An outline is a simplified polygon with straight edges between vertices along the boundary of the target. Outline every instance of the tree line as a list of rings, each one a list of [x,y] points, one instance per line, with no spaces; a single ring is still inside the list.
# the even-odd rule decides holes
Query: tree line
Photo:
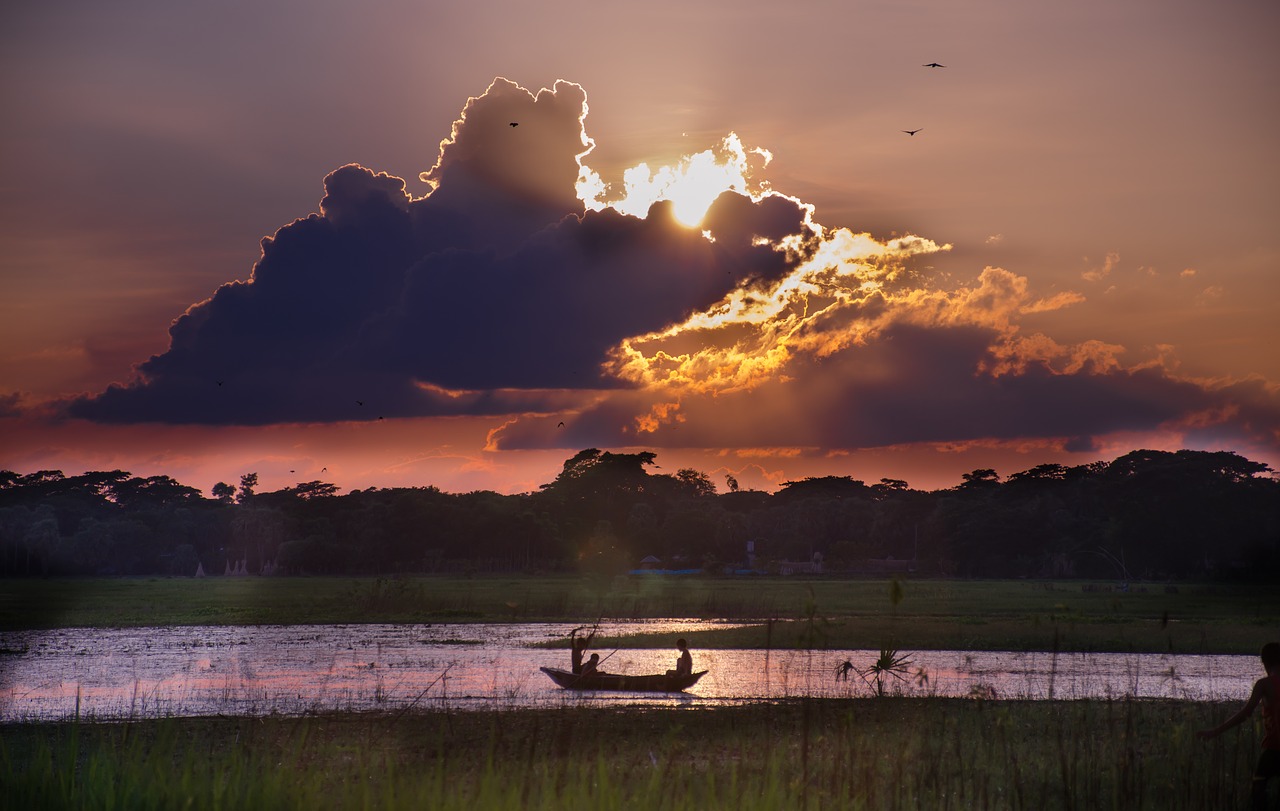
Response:
[[[489,491],[449,494],[434,487],[372,488],[339,494],[335,485],[317,480],[260,494],[256,473],[245,474],[236,485],[219,482],[208,496],[167,476],[137,477],[119,470],[68,476],[59,471],[0,472],[0,576],[222,574],[234,570],[254,574],[382,574],[463,571],[622,573],[641,567],[722,572],[916,573],[929,576],[1146,579],[1275,579],[1280,572],[1280,480],[1268,466],[1229,452],[1138,450],[1112,461],[1073,466],[1046,463],[1001,479],[993,469],[973,470],[956,487],[922,492],[895,478],[869,484],[848,476],[813,477],[786,483],[773,493],[742,489],[727,475],[723,493],[705,473],[692,469],[657,474],[654,452],[617,453],[587,448],[568,459],[555,479],[531,494],[504,495]]]

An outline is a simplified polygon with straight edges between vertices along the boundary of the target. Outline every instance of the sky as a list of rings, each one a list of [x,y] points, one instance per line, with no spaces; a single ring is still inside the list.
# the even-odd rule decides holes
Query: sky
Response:
[[[533,492],[581,448],[655,451],[660,473],[693,466],[719,485],[769,490],[811,475],[901,479],[920,489],[951,487],[976,468],[1008,475],[1045,463],[1105,462],[1136,448],[1229,450],[1280,468],[1280,80],[1280,5],[1259,0],[807,2],[480,3],[200,2],[17,2],[0,11],[0,469],[168,475],[203,490],[256,471],[263,491],[318,479],[349,488],[433,485],[447,491]]]

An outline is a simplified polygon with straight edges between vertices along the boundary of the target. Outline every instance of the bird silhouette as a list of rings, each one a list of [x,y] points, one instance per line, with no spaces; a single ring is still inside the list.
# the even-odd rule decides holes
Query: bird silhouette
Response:
[[[515,127],[519,126],[519,122],[510,122],[509,125],[511,127]]]
[[[356,404],[359,406],[363,406],[364,405],[364,401],[360,400],[356,400]]]
[[[918,128],[914,130],[907,130],[901,131],[911,136],[912,136],[922,130],[922,128]]]
[[[947,66],[934,62],[932,62],[921,66],[932,68],[944,68]]]
[[[327,467],[323,467],[322,470],[322,472],[327,472]]]
[[[562,421],[560,421],[557,427],[561,428],[565,426],[565,423]]]
[[[217,386],[221,387],[223,385],[224,381],[220,380],[218,380],[214,382],[216,382]]]

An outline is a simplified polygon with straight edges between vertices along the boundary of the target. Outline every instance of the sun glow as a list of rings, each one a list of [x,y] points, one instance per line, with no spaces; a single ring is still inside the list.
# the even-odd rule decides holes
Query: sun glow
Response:
[[[626,214],[644,218],[654,203],[665,200],[672,201],[675,220],[688,227],[697,227],[716,198],[725,191],[734,191],[757,199],[767,191],[767,185],[750,181],[752,156],[759,158],[761,167],[766,166],[773,157],[767,150],[757,148],[747,151],[736,133],[729,133],[717,147],[682,158],[676,166],[664,166],[654,169],[645,162],[626,170],[623,175],[621,196],[611,199],[611,185],[604,182],[596,172],[583,165],[577,185],[577,195],[588,209],[599,210],[609,207]]]

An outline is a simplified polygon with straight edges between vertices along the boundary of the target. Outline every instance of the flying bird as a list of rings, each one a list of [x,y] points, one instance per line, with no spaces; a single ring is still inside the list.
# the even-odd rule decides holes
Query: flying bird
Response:
[[[911,136],[912,136],[922,130],[922,128],[918,128],[914,130],[905,130],[901,131]]]
[[[564,427],[565,425],[566,424],[562,421],[560,421],[557,427],[560,428]]]
[[[510,122],[509,125],[511,127],[515,127],[519,126],[519,122]]]
[[[924,65],[923,66],[931,68],[945,68],[946,66],[935,62],[931,62]]]
[[[364,405],[364,401],[360,400],[355,401],[358,406],[362,406]]]

